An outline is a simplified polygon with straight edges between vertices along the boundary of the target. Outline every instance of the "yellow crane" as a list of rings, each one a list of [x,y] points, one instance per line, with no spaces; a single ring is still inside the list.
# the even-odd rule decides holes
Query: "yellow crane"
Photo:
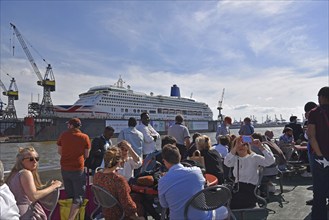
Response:
[[[5,119],[17,119],[16,109],[15,108],[14,101],[17,100],[18,100],[18,89],[16,83],[15,78],[11,77],[10,85],[9,86],[7,90],[3,82],[0,79],[0,86],[1,86],[3,90],[2,94],[6,96],[8,96],[8,101],[6,109],[2,112],[2,118]],[[7,74],[8,76],[10,75],[8,74]]]
[[[35,103],[31,103],[29,107],[29,114],[34,114],[31,116],[52,117],[54,116],[54,110],[52,101],[51,96],[51,92],[55,91],[55,78],[50,64],[47,65],[46,72],[43,78],[32,56],[21,34],[17,28],[14,24],[10,23],[11,27],[13,28],[14,32],[24,51],[32,67],[38,78],[37,84],[43,87],[43,96],[41,104],[39,105]],[[43,61],[45,61],[46,62],[44,58]],[[32,113],[35,112],[37,113]]]

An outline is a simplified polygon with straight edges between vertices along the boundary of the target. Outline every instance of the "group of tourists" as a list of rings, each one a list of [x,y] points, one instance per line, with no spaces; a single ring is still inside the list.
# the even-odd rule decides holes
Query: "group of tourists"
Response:
[[[217,217],[213,216],[213,212],[202,211],[191,208],[188,213],[188,219],[223,219],[228,218],[227,208],[238,209],[255,207],[257,200],[254,190],[259,183],[259,167],[263,167],[264,177],[268,177],[266,184],[270,187],[272,179],[276,174],[278,165],[285,164],[289,156],[278,144],[291,144],[298,140],[307,141],[310,154],[309,158],[313,179],[313,189],[314,195],[312,213],[312,219],[327,219],[326,203],[329,193],[329,87],[324,87],[318,92],[319,106],[307,103],[305,109],[308,121],[306,132],[295,134],[297,127],[293,128],[296,118],[292,118],[291,123],[284,128],[283,134],[278,143],[273,140],[273,132],[267,131],[263,134],[256,133],[249,117],[244,119],[244,123],[239,131],[239,136],[231,135],[229,128],[233,120],[227,116],[219,126],[216,133],[217,144],[212,145],[210,137],[197,133],[191,136],[188,129],[184,124],[184,119],[182,115],[177,115],[174,123],[169,127],[167,135],[162,137],[150,124],[150,116],[147,112],[141,113],[141,122],[138,126],[136,118],[129,118],[128,127],[119,132],[117,144],[113,146],[112,139],[115,131],[111,126],[105,127],[103,134],[95,138],[91,142],[89,137],[80,130],[82,124],[79,118],[73,118],[67,122],[67,130],[62,133],[57,141],[63,184],[68,198],[72,198],[72,205],[68,216],[69,220],[75,219],[85,199],[86,183],[86,167],[93,177],[93,183],[102,187],[108,191],[117,199],[124,209],[126,219],[144,219],[149,214],[155,219],[160,219],[160,215],[154,208],[153,200],[145,196],[133,192],[130,185],[140,182],[138,178],[145,177],[146,165],[152,165],[153,188],[157,190],[159,202],[162,208],[168,209],[170,219],[183,219],[185,203],[196,193],[208,186],[204,174],[211,174],[218,179],[218,184],[232,184],[232,198],[227,207],[221,207],[221,212]],[[33,147],[20,148],[16,157],[16,162],[8,177],[4,181],[3,166],[0,160],[0,179],[1,219],[48,219],[38,200],[48,195],[58,188],[62,186],[62,181],[55,180],[45,185],[41,182],[38,172],[39,155]],[[122,213],[117,206],[110,208],[103,208],[102,215],[107,219],[119,219]],[[161,138],[161,151],[156,150],[156,142]],[[192,160],[197,152],[203,161]],[[157,171],[157,177],[153,175]]]

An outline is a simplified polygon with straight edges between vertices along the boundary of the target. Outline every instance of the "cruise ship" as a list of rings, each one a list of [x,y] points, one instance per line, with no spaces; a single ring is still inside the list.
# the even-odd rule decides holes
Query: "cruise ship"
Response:
[[[207,104],[188,98],[184,98],[180,96],[180,89],[176,84],[171,87],[171,96],[155,95],[152,93],[148,95],[144,93],[133,91],[130,86],[124,87],[124,82],[120,75],[119,80],[113,85],[96,86],[91,88],[86,92],[80,94],[78,100],[72,105],[58,105],[54,106],[55,112],[57,117],[69,118],[73,117],[86,118],[121,119],[127,119],[130,117],[138,118],[142,112],[149,112],[151,120],[173,120],[178,113],[184,116],[185,120],[196,121],[211,121],[213,118],[213,113]]]

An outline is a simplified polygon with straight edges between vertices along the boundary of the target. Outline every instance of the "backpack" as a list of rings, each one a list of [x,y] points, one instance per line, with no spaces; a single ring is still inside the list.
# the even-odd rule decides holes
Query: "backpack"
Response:
[[[140,175],[143,176],[143,174],[153,174],[158,171],[161,167],[162,166],[161,162],[157,161],[157,157],[159,157],[161,153],[161,151],[157,151],[157,150],[147,155],[145,159],[143,161],[140,171]]]

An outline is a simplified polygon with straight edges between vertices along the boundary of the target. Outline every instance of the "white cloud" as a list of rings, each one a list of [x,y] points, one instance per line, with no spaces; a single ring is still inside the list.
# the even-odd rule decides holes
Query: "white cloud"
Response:
[[[182,96],[189,97],[193,92],[193,98],[208,104],[217,118],[217,106],[223,87],[225,94],[223,105],[223,113],[237,118],[243,118],[252,114],[259,120],[267,114],[272,117],[281,115],[287,119],[292,113],[301,118],[304,103],[308,101],[316,101],[316,94],[319,88],[328,84],[328,48],[322,45],[328,45],[318,39],[327,39],[328,32],[310,32],[320,23],[307,20],[312,15],[305,11],[311,3],[287,1],[221,1],[218,2],[194,2],[187,4],[183,2],[161,2],[161,9],[152,3],[129,2],[121,3],[108,3],[96,2],[102,7],[90,7],[88,13],[84,15],[76,14],[78,20],[80,15],[88,24],[77,25],[75,31],[66,33],[67,37],[51,35],[49,26],[39,27],[37,31],[32,25],[23,28],[28,31],[29,39],[53,66],[57,84],[56,91],[52,95],[54,104],[73,104],[81,93],[96,85],[113,84],[120,75],[132,89],[146,93],[169,95],[172,84],[177,84],[181,89]],[[10,49],[5,41],[1,40],[1,66],[16,77],[21,96],[17,103],[17,109],[20,117],[27,115],[27,105],[31,98],[32,92],[35,101],[38,93],[42,94],[42,88],[36,85],[36,77],[20,48],[16,50],[18,54],[13,58],[9,58]],[[328,12],[325,13],[326,26],[317,26],[323,29],[328,27]],[[44,72],[44,66],[38,61],[39,68]],[[78,34],[82,29],[86,29],[83,36]],[[54,29],[58,33],[62,32],[61,27]],[[67,19],[63,13],[62,20]],[[2,95],[1,100],[7,100]],[[2,72],[1,79],[5,79]],[[44,31],[41,37],[40,30]]]

